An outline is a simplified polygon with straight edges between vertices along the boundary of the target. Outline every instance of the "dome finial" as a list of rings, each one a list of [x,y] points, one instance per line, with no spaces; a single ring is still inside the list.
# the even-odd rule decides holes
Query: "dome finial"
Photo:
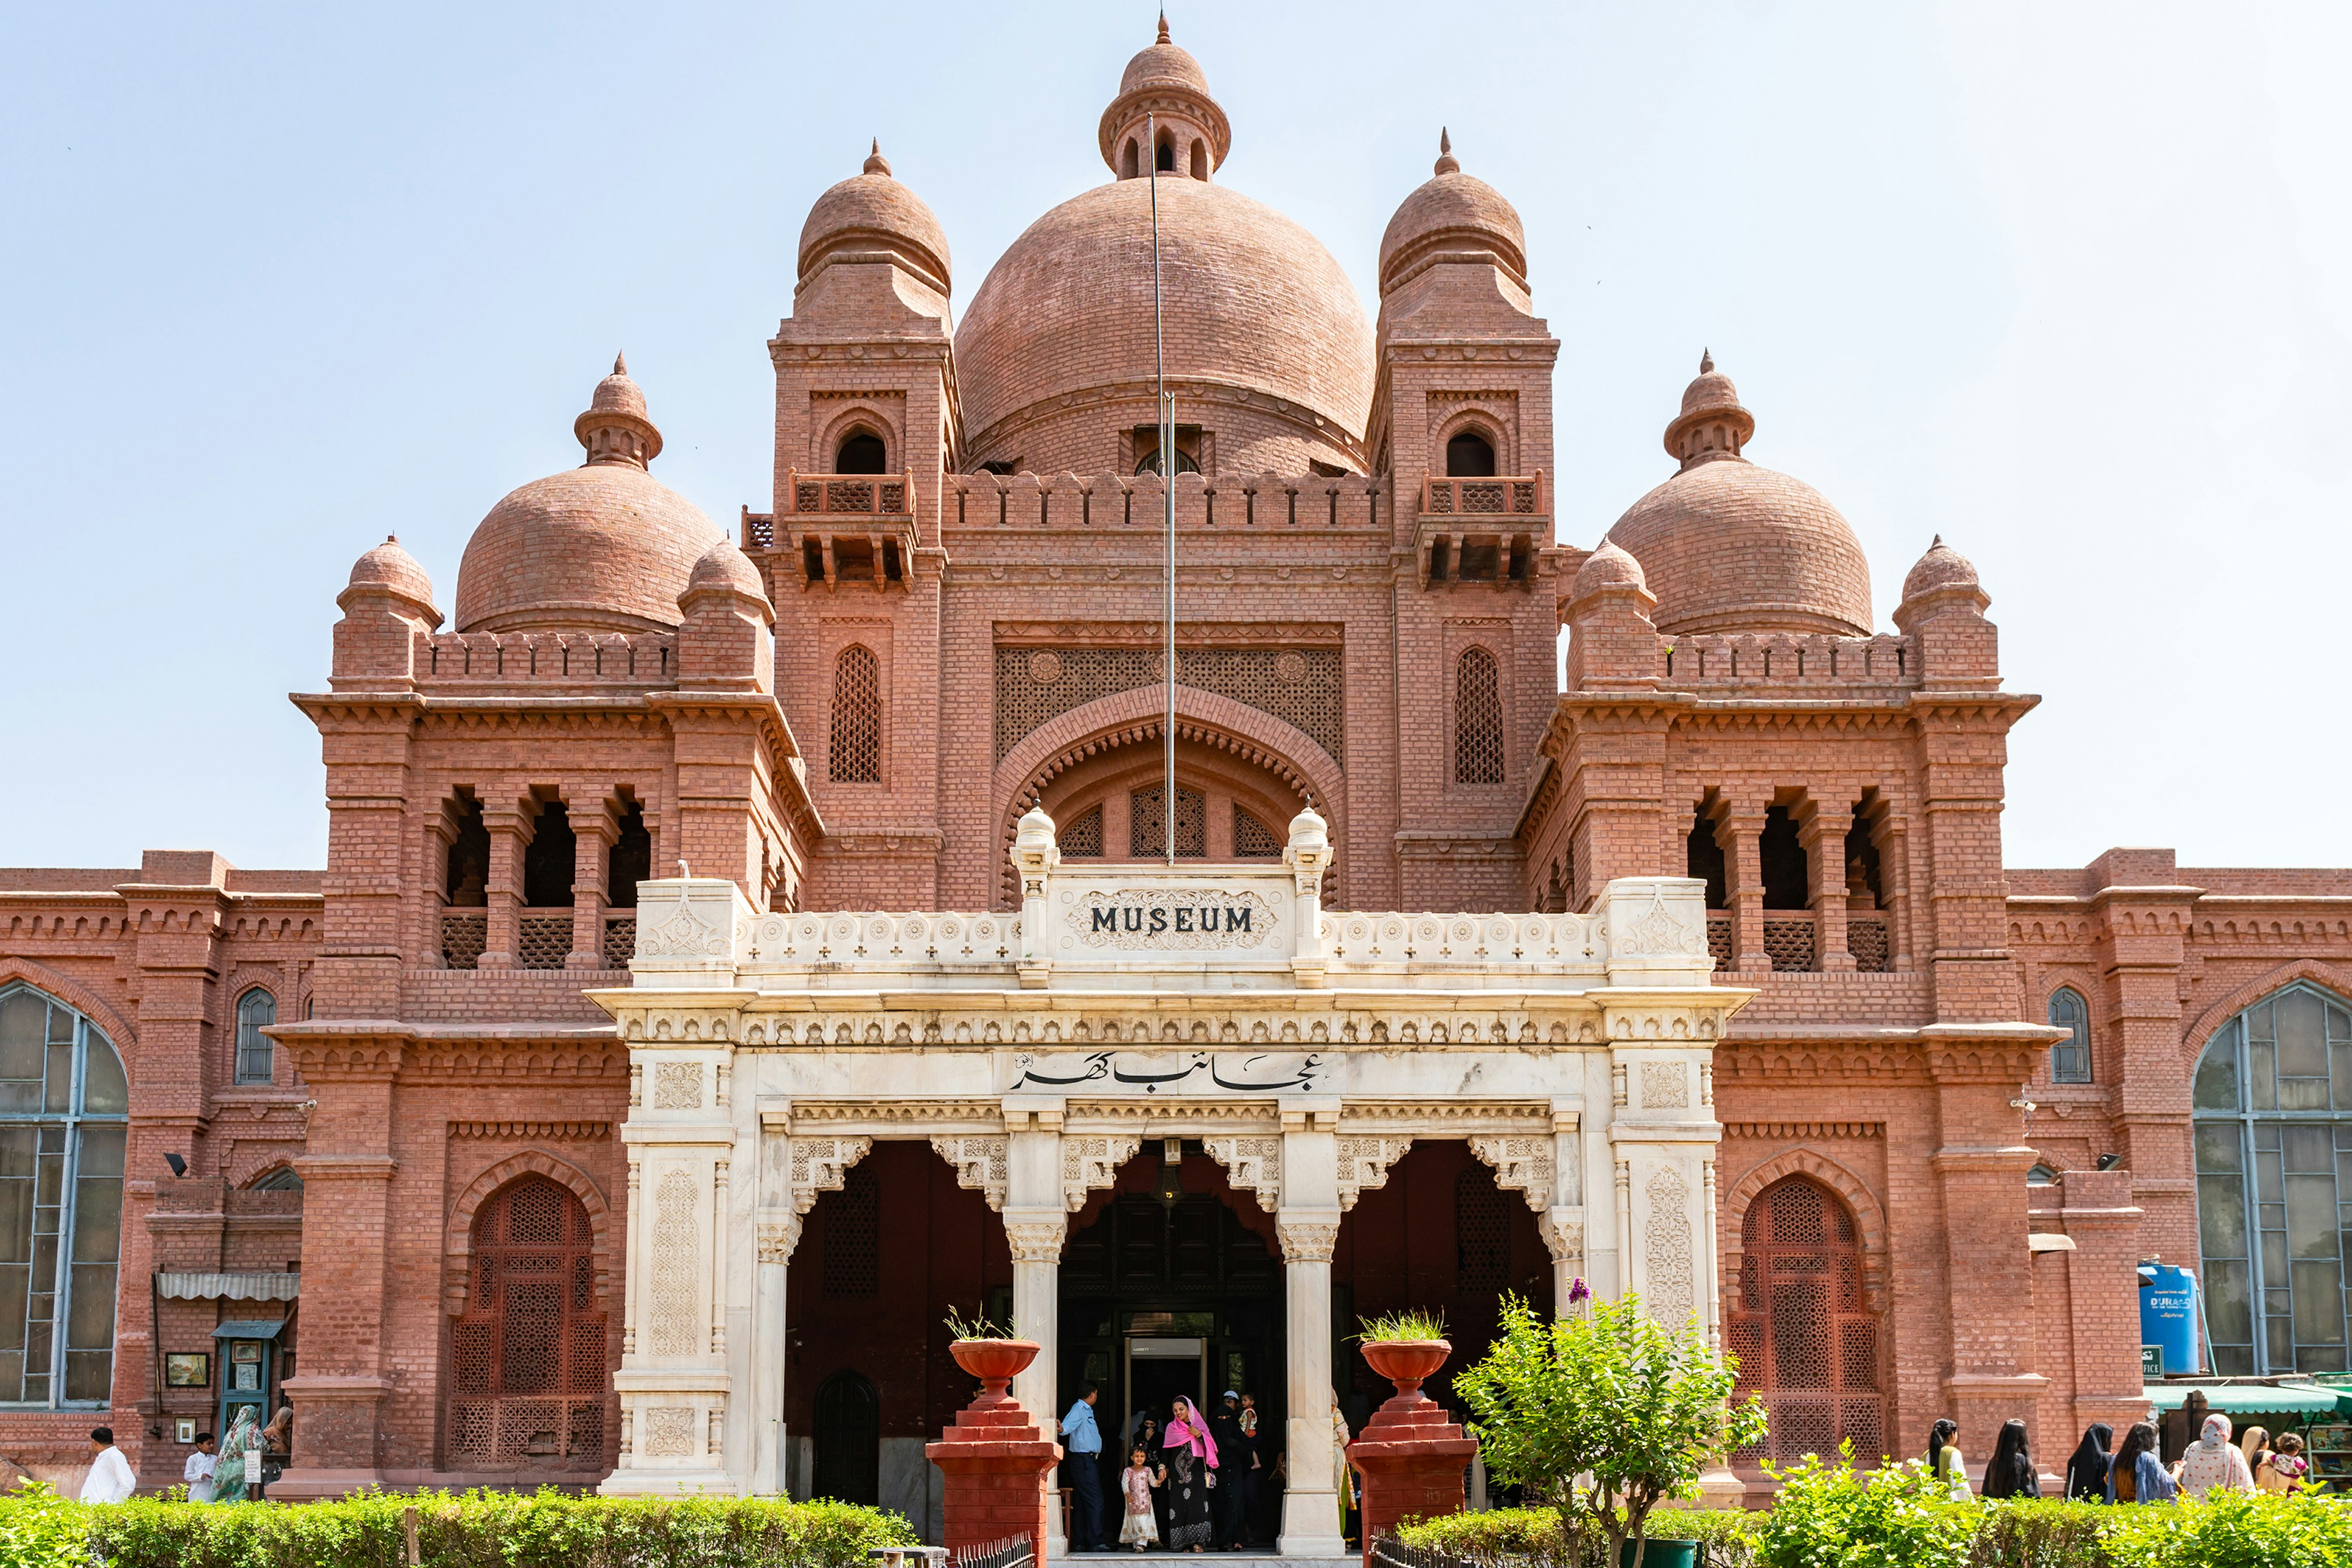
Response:
[[[625,363],[625,352],[617,352],[612,374],[615,375],[626,376],[627,373]]]
[[[892,174],[891,164],[879,153],[878,136],[873,139],[871,152],[862,166],[862,174],[888,176]]]
[[[1702,357],[1699,367],[1699,374],[1713,374],[1715,367],[1710,350],[1703,348]]]
[[[1441,175],[1458,173],[1461,166],[1451,152],[1450,134],[1446,128],[1441,127],[1440,155],[1433,167],[1434,174]]]
[[[1163,5],[1159,13],[1157,37],[1157,43],[1165,44],[1171,42],[1168,21]]]

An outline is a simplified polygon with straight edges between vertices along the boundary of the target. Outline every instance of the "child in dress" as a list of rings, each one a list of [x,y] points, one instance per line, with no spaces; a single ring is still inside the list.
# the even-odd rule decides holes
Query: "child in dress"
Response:
[[[1139,1552],[1158,1542],[1159,1535],[1154,1510],[1153,1486],[1165,1484],[1165,1468],[1155,1468],[1149,1462],[1147,1449],[1139,1445],[1131,1449],[1129,1465],[1119,1478],[1125,1515],[1119,1540]]]

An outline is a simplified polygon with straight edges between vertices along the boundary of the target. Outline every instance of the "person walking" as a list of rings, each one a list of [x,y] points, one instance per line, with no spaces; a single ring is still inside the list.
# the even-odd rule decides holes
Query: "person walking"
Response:
[[[2269,1433],[2265,1427],[2257,1425],[2249,1426],[2239,1436],[2237,1444],[2247,1463],[2250,1476],[2258,1476],[2263,1459],[2270,1451]]]
[[[214,1501],[234,1503],[247,1501],[248,1487],[260,1481],[261,1443],[255,1408],[250,1405],[240,1405],[220,1447],[220,1457],[215,1471]]]
[[[1139,1444],[1131,1447],[1128,1466],[1120,1474],[1119,1487],[1124,1513],[1119,1541],[1139,1553],[1160,1540],[1154,1510],[1154,1486],[1166,1479],[1164,1466],[1156,1468],[1150,1462],[1149,1450]]]
[[[1998,1436],[1995,1448],[1985,1471],[1980,1493],[1986,1500],[2040,1497],[2038,1474],[2029,1454],[2029,1431],[2023,1420],[2013,1418],[2006,1421]]]
[[[187,1500],[192,1503],[208,1503],[214,1500],[214,1475],[217,1463],[215,1436],[207,1431],[197,1435],[194,1440],[194,1448],[184,1463],[184,1478],[187,1489]]]
[[[2107,1424],[2095,1423],[2087,1427],[2080,1445],[2068,1460],[2064,1479],[2063,1495],[2068,1500],[2104,1504],[2107,1500],[2107,1474],[2112,1466],[2113,1430]]]
[[[1211,1494],[1215,1483],[1218,1450],[1208,1426],[1188,1398],[1178,1396],[1174,1402],[1163,1445],[1171,1477],[1169,1546],[1178,1551],[1202,1552],[1213,1539]]]
[[[1351,1434],[1335,1392],[1330,1396],[1329,1415],[1334,1458],[1334,1480],[1339,1504],[1343,1542],[1351,1540],[1349,1524],[1357,1508],[1354,1473],[1345,1454]]]
[[[1964,1458],[1956,1442],[1957,1423],[1948,1418],[1939,1418],[1931,1426],[1927,1456],[1929,1473],[1946,1485],[1949,1500],[1967,1501],[1970,1496]]]
[[[2213,1491],[2252,1491],[2254,1483],[2243,1453],[2231,1442],[2231,1424],[2226,1415],[2215,1414],[2206,1417],[2200,1440],[2190,1445],[2182,1459],[2178,1481],[2180,1490],[2200,1500]]]
[[[2156,1430],[2151,1423],[2140,1422],[2129,1427],[2110,1468],[2106,1500],[2112,1504],[2149,1504],[2173,1501],[2178,1489],[2174,1478],[2159,1461]]]
[[[111,1427],[100,1426],[89,1433],[93,1458],[79,1497],[83,1503],[117,1503],[130,1499],[136,1490],[136,1477],[118,1447]]]
[[[1254,1542],[1260,1531],[1264,1484],[1267,1472],[1271,1432],[1262,1430],[1262,1418],[1254,1394],[1244,1390],[1240,1396],[1240,1424],[1251,1459],[1242,1477],[1239,1508],[1242,1521],[1241,1539],[1245,1545]]]
[[[1077,1398],[1059,1424],[1073,1496],[1068,1550],[1074,1553],[1101,1550],[1104,1518],[1100,1475],[1102,1442],[1094,1407],[1098,1395],[1098,1386],[1090,1381],[1081,1383]]]
[[[2309,1462],[2304,1454],[2304,1439],[2294,1432],[2279,1436],[2274,1447],[2265,1454],[2254,1472],[2256,1489],[2264,1493],[2276,1494],[2295,1491],[2309,1475]]]

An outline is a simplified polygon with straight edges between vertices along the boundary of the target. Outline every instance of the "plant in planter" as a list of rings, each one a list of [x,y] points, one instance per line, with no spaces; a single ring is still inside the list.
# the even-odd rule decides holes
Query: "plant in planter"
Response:
[[[961,1368],[982,1384],[982,1392],[975,1405],[984,1407],[1010,1402],[1009,1383],[1033,1362],[1043,1348],[1036,1342],[1018,1337],[1016,1324],[1010,1320],[1000,1325],[978,1311],[969,1320],[951,1306],[943,1322],[951,1335],[950,1354]]]
[[[1648,1516],[1663,1500],[1695,1495],[1696,1480],[1709,1459],[1759,1440],[1766,1427],[1759,1401],[1730,1407],[1737,1362],[1712,1350],[1696,1320],[1672,1331],[1654,1321],[1631,1293],[1614,1301],[1593,1300],[1587,1308],[1547,1324],[1523,1298],[1505,1298],[1500,1332],[1485,1358],[1453,1378],[1452,1388],[1469,1408],[1490,1476],[1552,1502],[1572,1552],[1595,1528],[1608,1539],[1608,1563],[1621,1562],[1630,1541],[1635,1568],[1646,1554]]]
[[[1392,1381],[1401,1398],[1419,1399],[1423,1382],[1441,1367],[1452,1351],[1442,1314],[1412,1310],[1358,1321],[1361,1331],[1356,1336],[1366,1360],[1375,1373]]]

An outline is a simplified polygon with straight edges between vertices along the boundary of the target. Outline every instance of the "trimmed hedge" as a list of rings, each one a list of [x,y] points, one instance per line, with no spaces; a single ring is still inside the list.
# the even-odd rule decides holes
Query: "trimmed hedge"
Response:
[[[118,1568],[403,1568],[406,1559],[404,1515],[416,1509],[420,1554],[426,1568],[862,1568],[868,1547],[918,1543],[907,1521],[880,1510],[835,1502],[730,1498],[613,1499],[555,1492],[362,1493],[341,1500],[291,1506],[265,1503],[208,1505],[146,1499],[100,1508],[67,1502],[38,1488],[23,1488],[0,1501],[0,1563],[13,1568],[87,1568],[92,1552]]]
[[[2228,1494],[2167,1506],[2114,1507],[2053,1500],[1953,1504],[1938,1497],[1863,1498],[1873,1477],[1826,1469],[1797,1480],[1796,1506],[1772,1512],[1663,1510],[1653,1516],[1653,1538],[1701,1541],[1701,1561],[1714,1568],[2352,1568],[2352,1496],[2314,1492],[2287,1497]],[[1564,1552],[1556,1511],[1539,1508],[1460,1514],[1407,1523],[1396,1532],[1404,1542],[1486,1563],[1520,1562],[1546,1568],[1604,1568],[1605,1542],[1595,1539],[1573,1563]],[[1892,1491],[1913,1492],[1895,1479]]]

